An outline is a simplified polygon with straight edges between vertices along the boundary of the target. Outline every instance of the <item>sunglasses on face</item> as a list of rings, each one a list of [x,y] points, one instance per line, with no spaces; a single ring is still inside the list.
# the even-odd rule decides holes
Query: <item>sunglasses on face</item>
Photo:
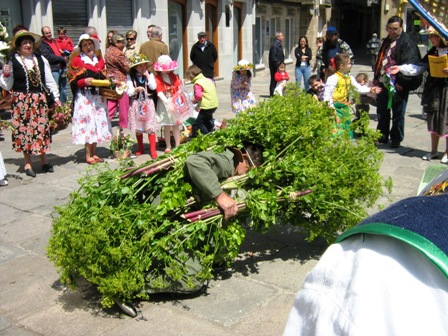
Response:
[[[136,38],[126,38],[127,41],[131,41],[136,40]]]

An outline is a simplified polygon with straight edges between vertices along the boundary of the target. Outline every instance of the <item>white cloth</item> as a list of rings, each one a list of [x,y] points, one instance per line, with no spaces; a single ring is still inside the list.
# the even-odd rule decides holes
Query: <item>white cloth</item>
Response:
[[[371,336],[388,335],[400,336],[427,335],[448,335],[448,279],[421,252],[407,244],[390,237],[366,234],[353,236],[340,243],[331,245],[324,254],[319,262],[307,277],[303,286],[297,295],[284,332],[284,336],[301,335],[321,335],[325,336],[334,335]]]

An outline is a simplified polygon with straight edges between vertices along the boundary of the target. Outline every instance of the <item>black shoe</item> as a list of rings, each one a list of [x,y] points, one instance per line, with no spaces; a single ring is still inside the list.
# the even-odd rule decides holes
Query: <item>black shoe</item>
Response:
[[[26,175],[34,178],[35,176],[36,178],[36,174],[32,168],[27,169],[25,171]]]
[[[42,166],[42,170],[47,173],[53,173],[54,171],[53,166],[49,164],[45,164]]]
[[[400,142],[396,142],[392,141],[390,145],[391,148],[400,148]]]

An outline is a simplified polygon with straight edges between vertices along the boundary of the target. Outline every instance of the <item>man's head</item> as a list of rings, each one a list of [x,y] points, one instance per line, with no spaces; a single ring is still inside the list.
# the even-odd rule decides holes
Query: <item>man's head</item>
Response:
[[[284,36],[282,32],[276,32],[276,36],[275,34],[277,40],[279,40],[281,42],[285,41],[284,40]]]
[[[161,40],[162,38],[162,28],[159,26],[154,26],[152,29],[151,35],[151,39]]]
[[[390,37],[393,41],[394,40],[399,37],[403,30],[403,19],[398,16],[392,16],[392,17],[388,19],[386,27],[386,29],[388,33],[389,39]]]
[[[86,34],[90,35],[91,36],[97,36],[98,34],[96,28],[92,26],[88,26],[84,29],[83,33]]]
[[[199,40],[200,44],[204,44],[207,40],[207,36],[206,32],[199,32],[197,36],[198,38],[198,42]]]
[[[52,38],[52,33],[50,27],[46,26],[43,26],[41,30],[43,38],[47,40],[51,40]]]
[[[149,40],[152,38],[152,32],[153,28],[157,25],[152,24],[148,26],[147,31],[147,36]]]
[[[337,31],[335,27],[331,26],[330,26],[327,28],[325,40],[328,45],[332,46],[336,46],[339,36]]]
[[[247,142],[243,143],[243,148],[242,150],[232,147],[228,148],[234,153],[234,157],[235,171],[234,175],[242,175],[246,174],[249,170],[253,168],[258,167],[263,163],[263,146]]]

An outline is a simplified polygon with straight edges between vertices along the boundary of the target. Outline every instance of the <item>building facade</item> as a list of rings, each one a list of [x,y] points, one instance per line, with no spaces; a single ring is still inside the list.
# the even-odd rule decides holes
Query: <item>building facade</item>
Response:
[[[331,25],[337,27],[342,38],[349,43],[352,49],[361,48],[365,53],[365,45],[373,32],[377,32],[381,37],[385,36],[385,23],[388,17],[394,14],[404,6],[400,0],[289,0],[281,1],[257,0],[73,0],[2,0],[0,4],[0,20],[11,30],[16,24],[25,24],[32,32],[39,33],[42,26],[52,26],[54,36],[58,27],[64,26],[75,44],[86,25],[97,27],[100,39],[104,42],[108,31],[114,29],[123,34],[132,28],[138,32],[137,43],[141,44],[147,40],[146,32],[148,24],[156,24],[163,28],[162,40],[169,45],[172,58],[177,60],[180,66],[177,72],[182,76],[190,64],[189,55],[192,46],[197,40],[197,32],[207,31],[209,40],[215,44],[219,55],[215,68],[215,77],[229,79],[233,68],[240,59],[244,58],[255,64],[256,73],[268,72],[268,59],[269,49],[277,31],[281,31],[285,34],[284,48],[287,64],[295,63],[293,53],[300,36],[307,36],[311,47],[314,52],[316,37],[324,35],[327,27]],[[412,30],[418,29],[414,25],[416,21],[412,9],[404,8],[403,17],[412,23]]]

